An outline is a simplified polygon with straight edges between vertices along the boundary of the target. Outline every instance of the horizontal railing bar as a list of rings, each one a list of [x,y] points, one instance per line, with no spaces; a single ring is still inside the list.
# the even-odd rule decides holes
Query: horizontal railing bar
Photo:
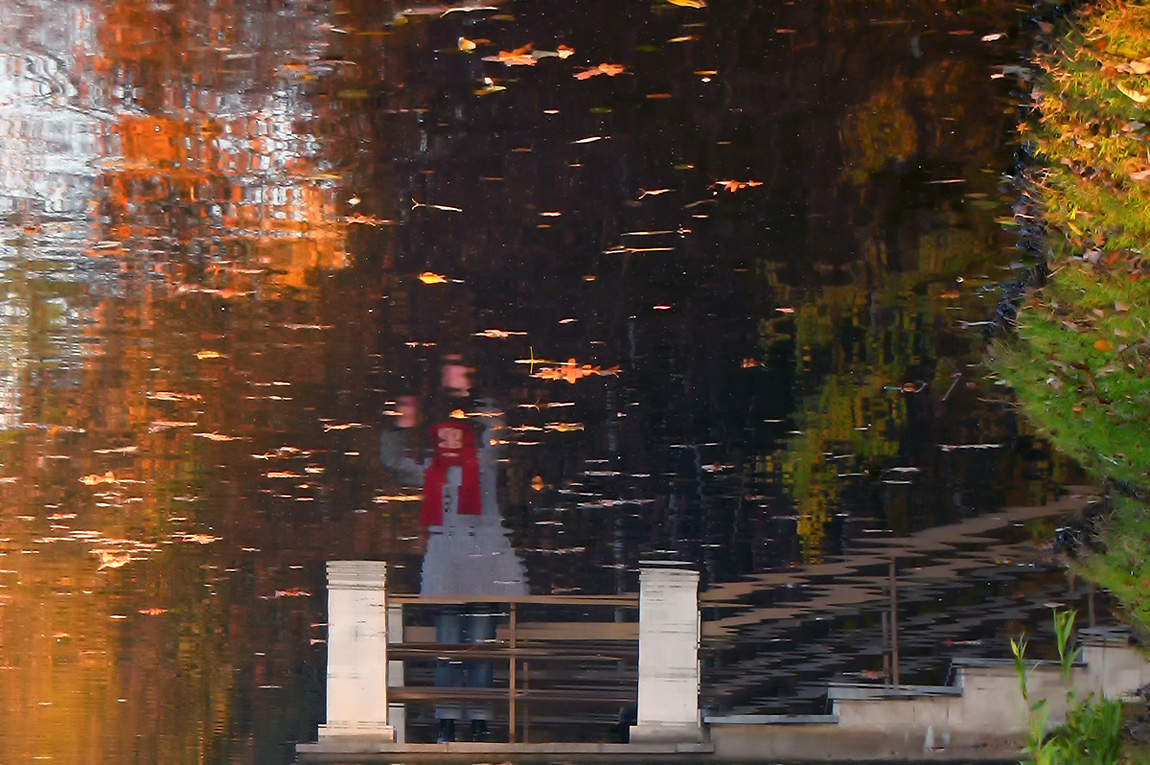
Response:
[[[536,660],[559,660],[570,661],[593,660],[616,661],[633,661],[638,655],[637,649],[626,651],[614,651],[610,653],[578,653],[562,652],[557,649],[526,647],[513,647],[497,644],[400,644],[388,645],[388,657],[395,659],[435,658],[441,656],[446,656],[479,659],[505,659],[512,657]]]
[[[446,700],[507,701],[510,695],[509,688],[483,688],[415,686],[388,687],[388,701],[441,701]],[[566,689],[520,689],[515,692],[516,699],[543,702],[547,701],[589,703],[635,703],[637,699],[637,689],[602,688],[578,691]]]
[[[585,606],[590,605],[638,608],[639,603],[638,594],[606,595],[573,595],[551,594],[504,596],[425,596],[414,594],[402,594],[388,593],[387,598],[388,603],[400,604],[459,605],[480,603],[487,604],[511,604],[568,605]]]

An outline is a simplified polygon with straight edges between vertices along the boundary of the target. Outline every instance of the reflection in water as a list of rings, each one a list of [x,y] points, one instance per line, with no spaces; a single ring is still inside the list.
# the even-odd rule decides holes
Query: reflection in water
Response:
[[[997,104],[1007,85],[987,73],[1010,54],[1005,42],[982,42],[1016,22],[1010,3],[913,3],[893,10],[836,0],[770,8],[742,0],[704,9],[531,1],[447,14],[347,0],[317,3],[12,0],[0,4],[0,495],[0,704],[21,730],[0,737],[0,760],[281,761],[323,715],[323,561],[386,558],[396,592],[425,592],[465,538],[498,555],[484,581],[537,594],[634,592],[638,559],[676,557],[698,565],[703,588],[750,587],[709,616],[729,639],[708,658],[717,674],[756,679],[714,702],[743,712],[797,702],[817,705],[827,677],[872,668],[877,656],[849,646],[851,630],[876,631],[882,593],[865,590],[852,605],[762,578],[834,563],[877,539],[978,517],[1006,505],[1042,505],[1075,478],[1074,468],[1033,438],[982,384],[968,322],[985,317],[1012,257],[993,223],[1010,119]],[[992,642],[1066,592],[1056,560],[1029,566],[983,558],[994,588],[955,587],[904,601],[926,636]],[[380,434],[403,441],[398,460],[432,454],[427,428],[458,408],[480,435],[482,512],[430,532],[420,521],[420,475],[379,459]],[[778,635],[744,612],[772,601],[814,603],[785,636],[808,661],[799,678],[783,678],[763,658]],[[936,645],[909,645],[907,682],[942,670]],[[1041,527],[989,530],[988,535],[1025,557]],[[937,549],[913,556],[912,566],[955,556]],[[475,404],[489,398],[503,427]],[[779,681],[764,697],[763,666]]]
[[[477,443],[471,424],[459,419],[434,425],[431,431],[434,452],[424,467],[403,454],[402,431],[385,432],[381,439],[382,464],[397,471],[408,483],[423,487],[421,522],[430,527],[421,570],[420,595],[432,598],[465,598],[471,602],[440,605],[435,616],[435,642],[454,646],[494,642],[499,615],[481,599],[528,594],[526,571],[502,525],[498,499],[499,434],[506,427],[490,404],[476,413],[483,427]],[[469,722],[472,740],[486,740],[495,711],[488,701],[438,703],[435,710],[440,742],[455,741],[457,721]],[[491,688],[494,682],[494,667],[490,662],[438,659],[434,679],[436,687]],[[442,365],[441,385],[457,395],[467,394],[466,369],[453,359]],[[405,405],[415,407],[415,403],[409,398]]]

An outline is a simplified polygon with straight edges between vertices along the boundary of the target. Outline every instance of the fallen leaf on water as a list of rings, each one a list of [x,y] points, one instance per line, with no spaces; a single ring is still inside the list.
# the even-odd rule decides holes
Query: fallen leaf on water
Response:
[[[595,76],[601,75],[614,76],[626,71],[624,66],[619,64],[603,63],[595,67],[578,72],[574,74],[575,79],[580,80],[585,80]]]
[[[383,219],[357,213],[345,217],[345,223],[352,224],[366,225],[376,227],[394,225],[394,221],[387,219]]]
[[[733,193],[741,189],[755,187],[763,185],[763,182],[753,181],[721,180],[711,184],[711,188],[719,187],[728,192]]]
[[[998,443],[977,443],[973,444],[940,444],[939,447],[943,452],[951,452],[961,450],[987,450],[1004,448],[1006,444]]]
[[[427,208],[444,211],[453,212],[463,212],[462,208],[452,206],[417,202],[416,200],[412,199],[412,210],[419,208]]]
[[[683,35],[685,36],[680,36],[669,39],[667,43],[679,43],[688,41],[692,41],[700,39],[700,35]]]
[[[101,449],[94,450],[94,454],[129,454],[137,452],[140,448],[137,446],[123,446],[125,447]]]
[[[474,90],[475,95],[485,95],[501,91],[506,90],[506,86],[497,85],[493,79],[489,77],[484,77],[484,87]]]
[[[196,353],[196,357],[200,360],[215,359],[223,358],[220,352],[213,350],[202,350]]]
[[[619,367],[614,367],[607,369],[601,369],[598,365],[594,367],[588,364],[578,365],[576,359],[572,358],[558,367],[543,367],[531,377],[547,380],[564,380],[573,385],[578,380],[589,376],[618,375]]]
[[[575,50],[565,45],[559,45],[556,50],[556,55],[561,59],[565,59],[574,54]]]
[[[292,588],[284,590],[276,590],[272,596],[261,596],[265,599],[275,599],[287,597],[310,597],[311,593],[298,588]]]
[[[670,4],[683,7],[698,9],[706,7],[706,2],[703,0],[665,0]]]
[[[112,484],[117,482],[112,471],[108,471],[102,475],[96,474],[85,475],[79,479],[81,483],[89,486],[93,486],[107,483]]]
[[[179,393],[166,391],[157,391],[151,393],[145,394],[147,399],[166,401],[202,401],[202,395],[196,394]]]
[[[476,42],[461,36],[458,39],[458,46],[459,50],[466,52],[474,51],[477,46]]]
[[[537,62],[537,58],[531,52],[532,48],[532,44],[528,44],[510,51],[501,51],[495,56],[484,57],[483,61],[493,61],[502,63],[507,66],[514,66],[518,65],[529,66],[535,66]]]
[[[585,144],[602,140],[604,139],[604,136],[593,136],[581,139],[571,142],[574,144]]]
[[[194,437],[206,438],[206,439],[214,441],[230,441],[239,440],[243,437],[237,436],[232,436],[223,434],[216,432],[198,432],[193,434]]]
[[[176,421],[157,420],[149,424],[149,432],[158,432],[173,428],[192,427],[197,425],[197,422],[189,421]]]
[[[499,339],[505,339],[512,336],[523,336],[527,334],[526,332],[507,331],[496,329],[489,329],[483,331],[474,333],[474,336]]]
[[[447,281],[444,276],[429,271],[421,272],[418,277],[421,282],[428,285],[446,283]]]
[[[100,562],[97,570],[102,570],[108,568],[118,568],[127,564],[131,559],[131,553],[127,551],[113,550],[92,550],[93,554],[96,555]]]
[[[167,609],[163,608],[157,608],[149,608],[139,609],[139,613],[144,615],[153,616],[159,615],[167,613]]]
[[[204,534],[185,534],[180,537],[182,541],[204,545],[218,541],[223,538]]]
[[[666,188],[661,189],[647,190],[640,189],[641,193],[639,199],[649,196],[657,196],[672,191],[672,189]]]

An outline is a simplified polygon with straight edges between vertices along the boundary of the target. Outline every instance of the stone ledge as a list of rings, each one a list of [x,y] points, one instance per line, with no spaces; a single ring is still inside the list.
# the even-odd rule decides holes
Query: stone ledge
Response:
[[[833,714],[825,715],[798,715],[743,714],[745,715],[729,715],[707,716],[703,721],[708,725],[825,725],[838,723],[838,716]]]
[[[714,752],[713,744],[704,742],[694,743],[656,743],[634,744],[590,743],[523,743],[455,742],[440,744],[400,744],[347,737],[348,741],[329,739],[318,743],[296,744],[297,754],[307,761],[338,761],[342,755],[384,756],[384,759],[408,756],[414,758],[435,759],[436,755],[449,756],[456,755],[470,757],[480,756],[528,758],[533,756],[616,755],[629,757],[672,756],[687,754],[709,754]]]

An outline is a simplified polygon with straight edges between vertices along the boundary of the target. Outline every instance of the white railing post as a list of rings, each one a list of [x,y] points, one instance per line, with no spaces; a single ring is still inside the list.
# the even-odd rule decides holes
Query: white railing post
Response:
[[[402,603],[396,603],[387,606],[388,620],[388,644],[404,643],[404,607]],[[406,704],[401,703],[389,703],[389,723],[395,731],[395,743],[406,743]],[[388,687],[392,688],[401,687],[405,686],[405,669],[404,660],[388,660]]]
[[[350,737],[394,742],[395,733],[388,720],[387,685],[387,640],[386,563],[377,561],[329,561],[327,565],[328,613],[326,724],[319,727],[318,737],[321,742]]]
[[[697,742],[702,740],[699,707],[700,673],[698,655],[700,624],[698,601],[698,572],[674,566],[644,563],[640,571],[639,643],[639,674],[637,724],[630,729],[630,740],[635,743],[650,742]]]

